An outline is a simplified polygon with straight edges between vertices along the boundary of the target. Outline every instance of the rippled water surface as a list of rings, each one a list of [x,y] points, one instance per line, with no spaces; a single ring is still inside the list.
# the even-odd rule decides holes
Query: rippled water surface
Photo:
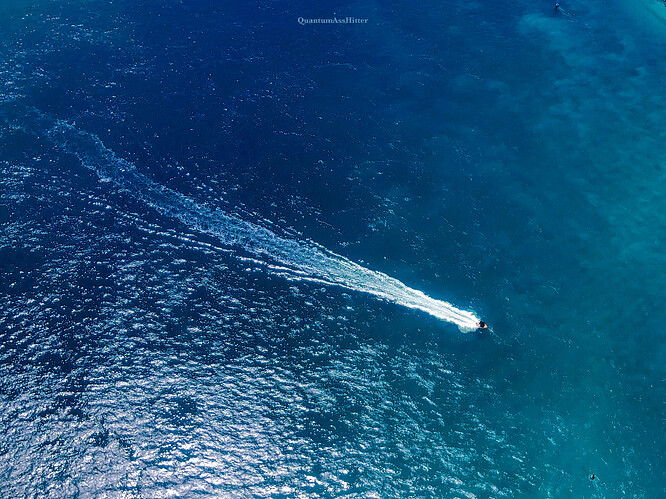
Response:
[[[666,350],[660,312],[665,308],[666,100],[664,96],[666,36],[660,2],[563,1],[557,13],[550,2],[326,2],[308,7],[292,2],[117,1],[29,2],[6,0],[0,7],[0,493],[8,497],[660,497],[666,495],[664,420]],[[385,277],[474,313],[491,324],[492,331],[468,333],[394,297],[404,289]],[[368,24],[298,24],[298,18],[368,18]]]

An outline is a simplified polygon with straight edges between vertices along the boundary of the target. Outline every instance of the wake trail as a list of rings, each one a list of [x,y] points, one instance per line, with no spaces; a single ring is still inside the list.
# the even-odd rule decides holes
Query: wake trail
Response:
[[[369,294],[383,300],[425,312],[439,319],[455,324],[463,332],[475,331],[479,319],[471,312],[459,309],[445,301],[435,299],[418,290],[409,287],[397,279],[358,264],[315,243],[281,236],[266,228],[218,209],[209,207],[165,186],[158,184],[139,172],[132,163],[118,156],[103,144],[96,135],[77,129],[73,124],[52,118],[36,109],[25,109],[5,121],[11,126],[47,139],[56,147],[76,156],[83,166],[92,170],[102,179],[109,180],[163,215],[178,220],[188,227],[215,237],[225,246],[237,248],[249,254],[273,273],[292,279],[325,284]]]

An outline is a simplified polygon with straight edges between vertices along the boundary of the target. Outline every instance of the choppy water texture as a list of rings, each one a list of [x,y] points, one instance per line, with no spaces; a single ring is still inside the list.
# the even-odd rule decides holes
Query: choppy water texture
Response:
[[[660,1],[561,2],[560,13],[548,2],[325,3],[307,8],[293,3],[126,2],[6,2],[0,5],[0,238],[0,492],[3,497],[562,497],[661,497],[666,494],[664,420],[666,350],[660,312],[665,308],[666,105],[664,94],[666,29]],[[475,312],[494,327],[487,334],[461,334],[455,326],[399,304],[402,283],[426,295]],[[367,17],[366,25],[298,25],[297,18]]]

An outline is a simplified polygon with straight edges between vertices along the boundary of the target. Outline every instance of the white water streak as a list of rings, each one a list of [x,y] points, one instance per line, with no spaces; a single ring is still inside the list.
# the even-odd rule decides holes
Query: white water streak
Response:
[[[54,145],[76,156],[84,166],[96,172],[100,178],[110,180],[162,214],[178,220],[187,226],[216,237],[222,244],[240,249],[256,258],[274,273],[296,279],[338,286],[351,290],[370,294],[380,299],[425,312],[433,316],[456,325],[464,332],[475,330],[479,319],[471,312],[459,309],[447,302],[431,298],[420,291],[407,286],[400,281],[385,274],[368,269],[315,243],[282,237],[265,228],[222,211],[197,203],[189,197],[154,182],[138,172],[133,164],[119,157],[104,145],[97,136],[79,130],[73,125],[63,121],[55,120],[36,110],[27,110],[20,118],[9,121],[12,125],[39,136],[47,137]]]

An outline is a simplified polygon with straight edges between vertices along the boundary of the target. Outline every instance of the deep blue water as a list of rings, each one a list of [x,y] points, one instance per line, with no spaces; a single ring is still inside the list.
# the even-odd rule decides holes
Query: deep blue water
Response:
[[[666,348],[661,313],[666,306],[666,169],[665,25],[657,16],[661,3],[589,0],[563,2],[559,14],[549,2],[324,2],[312,7],[293,2],[113,1],[29,2],[6,0],[0,6],[0,436],[0,490],[3,497],[659,497],[666,495],[664,417]],[[463,334],[452,324],[366,294],[282,275],[251,251],[225,244],[224,234],[201,226],[208,210],[220,210],[291,240],[313,241],[344,257],[481,316],[493,326],[491,332]],[[70,136],[100,140],[84,158],[32,117],[36,113],[67,125]],[[367,17],[368,24],[301,26],[297,18]],[[137,170],[132,176],[107,171],[109,154]],[[169,188],[172,211],[159,204],[146,185]],[[182,209],[179,195],[193,201],[200,211]]]

